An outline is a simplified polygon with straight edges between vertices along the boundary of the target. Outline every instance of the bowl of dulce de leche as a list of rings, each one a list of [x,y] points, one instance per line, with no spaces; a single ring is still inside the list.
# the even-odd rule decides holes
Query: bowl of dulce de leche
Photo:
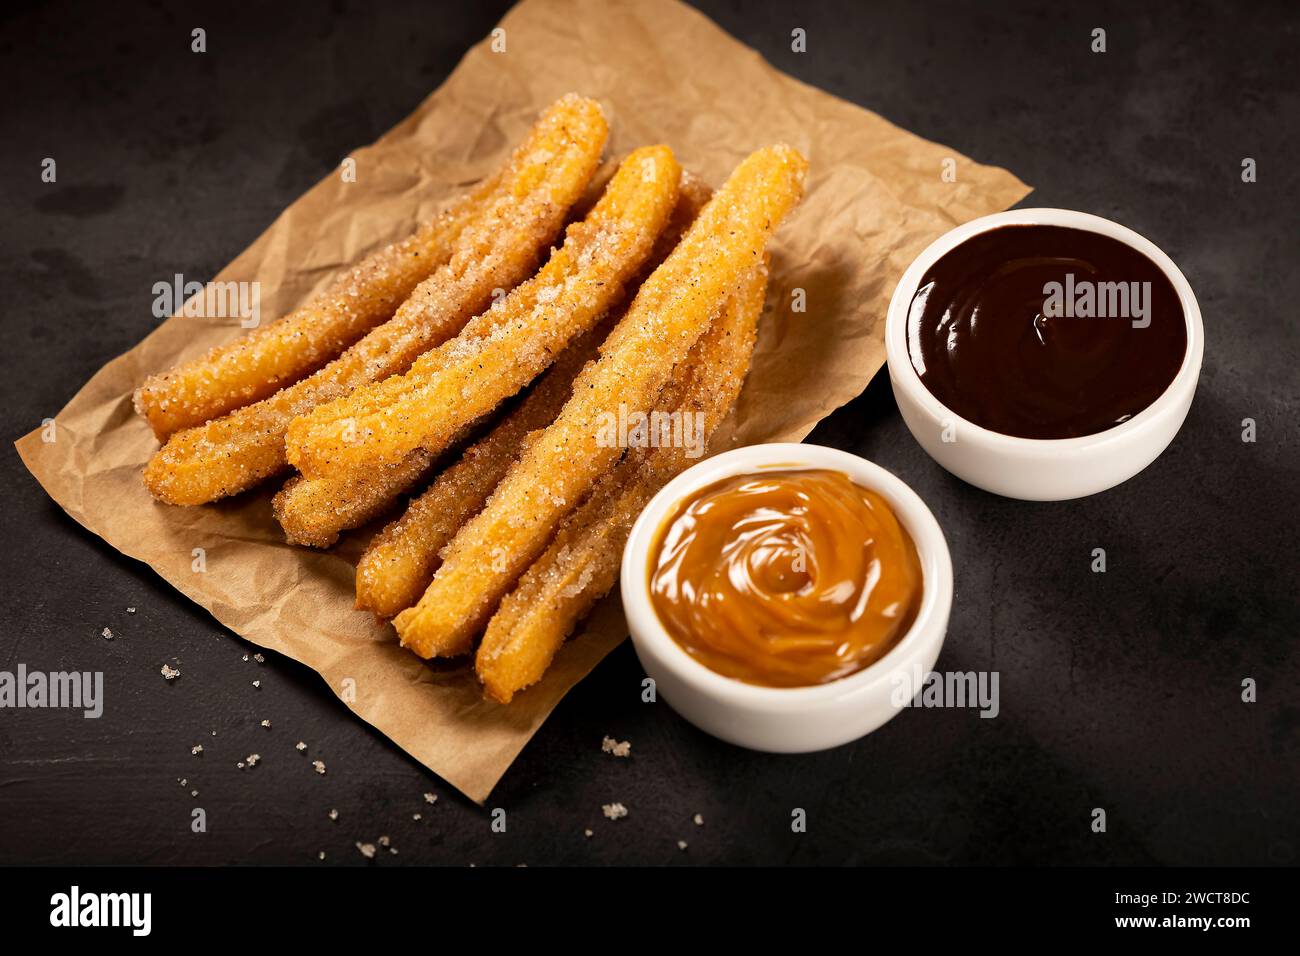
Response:
[[[1168,256],[1140,234],[1104,218],[1063,209],[1023,209],[987,216],[955,228],[927,247],[905,272],[891,299],[886,326],[887,361],[893,391],[905,424],[929,455],[954,475],[989,492],[1026,500],[1066,500],[1104,491],[1134,476],[1154,461],[1172,441],[1190,410],[1202,363],[1204,336],[1201,314],[1190,284]]]
[[[909,487],[884,469],[847,452],[813,445],[780,443],[743,447],[705,460],[673,479],[644,509],[625,544],[620,587],[635,649],[656,690],[677,712],[703,730],[732,743],[768,752],[808,752],[841,745],[875,730],[913,700],[917,675],[929,674],[942,647],[953,596],[952,567],[944,536],[930,511]]]

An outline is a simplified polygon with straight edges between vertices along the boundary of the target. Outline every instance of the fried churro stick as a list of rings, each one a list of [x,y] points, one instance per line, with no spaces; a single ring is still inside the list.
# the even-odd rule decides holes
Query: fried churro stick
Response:
[[[565,241],[536,276],[496,303],[491,311],[471,322],[458,337],[420,358],[407,373],[363,388],[292,422],[285,439],[288,460],[310,479],[400,461],[419,448],[439,453],[466,423],[490,411],[541,373],[572,338],[590,328],[620,296],[625,285],[648,258],[676,203],[681,169],[667,146],[638,148],[626,158],[587,218],[570,226]]]
[[[319,548],[332,547],[342,531],[358,527],[381,514],[403,493],[420,482],[432,468],[436,455],[418,449],[398,464],[385,465],[342,479],[307,479],[300,475],[293,475],[272,499],[273,514],[281,526],[289,543]]]
[[[456,241],[466,225],[488,205],[500,190],[500,173],[454,203],[450,208],[409,236],[372,253],[299,308],[272,323],[161,374],[151,376],[134,392],[135,411],[147,420],[160,442],[178,430],[198,425],[263,398],[317,370],[381,322],[388,319],[418,284],[449,260]]]
[[[383,465],[368,471],[318,479],[294,476],[273,499],[273,510],[289,542],[317,547],[331,547],[341,531],[355,528],[386,511],[398,497],[424,478],[438,456],[421,448],[396,465]],[[477,443],[466,450],[462,459],[436,480],[434,486],[451,483],[449,474],[482,473],[497,448],[511,447],[510,457],[501,466],[502,473],[517,452],[518,440],[511,446],[507,435],[517,433],[518,438],[549,423],[571,392],[573,380],[586,362],[596,355],[596,347],[609,329],[603,324],[566,349],[525,400]],[[418,538],[423,528],[419,520],[402,518],[391,524],[370,543],[371,550],[396,525],[401,523],[411,538]],[[458,510],[448,499],[424,507],[435,509],[426,520],[445,521]],[[478,510],[500,476],[485,488],[473,511]],[[417,540],[402,541],[401,552],[418,547]],[[409,603],[417,599],[429,582],[427,577]],[[471,459],[480,463],[467,469],[459,467]],[[409,506],[408,517],[422,498]],[[451,530],[468,517],[467,513]]]
[[[438,563],[438,553],[464,522],[478,512],[518,454],[528,435],[550,423],[571,395],[573,382],[585,364],[597,355],[597,346],[608,330],[603,324],[570,346],[517,406],[485,436],[467,450],[459,461],[441,473],[424,493],[411,502],[404,514],[376,534],[357,565],[356,606],[388,619],[415,603],[428,586]]]
[[[572,392],[572,380],[588,359],[596,356],[596,344],[604,338],[612,321],[608,319],[566,350],[520,405],[458,462],[438,477],[426,493],[411,504],[404,515],[375,536],[357,567],[357,606],[388,619],[415,603],[428,587],[439,561],[439,552],[464,522],[477,513],[518,455],[527,435],[550,424]],[[711,195],[712,189],[683,170],[677,205],[635,285],[639,285],[671,252]]]
[[[476,669],[489,697],[503,703],[541,678],[569,633],[616,581],[624,545],[636,517],[663,485],[693,462],[689,448],[682,443],[629,451],[616,469],[598,480],[586,502],[565,520],[547,550],[528,568],[513,591],[505,597],[490,620],[476,656]],[[701,421],[705,441],[729,412],[738,395],[749,365],[766,290],[766,268],[756,269],[703,336],[658,399],[660,410],[676,411],[684,420]]]
[[[375,328],[338,358],[309,377],[257,403],[206,424],[174,434],[145,468],[145,484],[154,497],[171,504],[201,504],[245,490],[285,469],[284,434],[293,419],[360,386],[405,371],[420,354],[456,335],[469,319],[488,305],[495,289],[513,287],[533,271],[538,257],[560,231],[567,208],[581,196],[599,161],[608,127],[593,101],[568,96],[545,113],[537,128],[545,135],[529,136],[530,150],[520,150],[504,175],[506,191],[463,230],[450,261],[417,287],[389,321]]]
[[[769,235],[800,197],[807,162],[792,148],[776,145],[748,156],[714,197],[676,249],[642,287],[628,312],[601,348],[601,358],[586,369],[575,384],[574,394],[553,424],[525,450],[479,514],[460,530],[444,552],[443,562],[421,601],[394,619],[401,641],[422,657],[452,656],[470,651],[473,638],[520,575],[544,549],[562,519],[622,453],[613,443],[600,440],[601,422],[622,404],[635,411],[649,408],[671,376],[678,357],[686,355],[746,275],[759,263]]]

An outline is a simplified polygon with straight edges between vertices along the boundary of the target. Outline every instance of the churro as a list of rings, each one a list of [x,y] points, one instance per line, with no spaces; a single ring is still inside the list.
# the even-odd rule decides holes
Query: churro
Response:
[[[134,409],[147,420],[160,442],[181,429],[198,425],[263,398],[317,370],[380,323],[390,318],[417,285],[448,260],[463,228],[497,196],[503,178],[498,174],[455,202],[451,207],[407,237],[370,254],[293,312],[230,343],[212,348],[205,355],[145,380],[134,394]]]
[[[273,513],[282,528],[289,543],[319,548],[332,547],[342,531],[355,528],[380,515],[401,495],[420,481],[433,467],[435,455],[418,449],[401,462],[383,466],[342,479],[307,479],[300,475],[293,475],[272,499]]]
[[[394,619],[401,641],[422,657],[452,656],[470,651],[473,638],[523,571],[543,551],[560,522],[622,453],[621,448],[598,439],[601,419],[620,407],[647,410],[670,379],[679,356],[686,355],[762,256],[770,234],[801,197],[806,161],[787,145],[761,149],[744,160],[703,211],[672,254],[643,285],[629,309],[601,348],[601,357],[580,375],[571,398],[552,425],[531,443],[494,492],[484,509],[461,528],[444,552],[442,564],[421,601]]]
[[[292,420],[363,385],[406,371],[420,354],[456,335],[470,318],[487,307],[496,289],[510,289],[533,272],[538,258],[560,232],[567,210],[580,196],[594,173],[608,132],[598,104],[569,95],[548,110],[503,175],[503,192],[462,231],[450,260],[416,288],[388,322],[376,327],[334,361],[296,384],[211,422],[176,433],[145,467],[145,485],[157,499],[174,504],[201,504],[243,491],[286,468],[284,434]]]
[[[638,148],[626,158],[587,218],[570,226],[564,243],[538,272],[448,342],[418,359],[407,373],[359,389],[292,422],[285,439],[288,460],[309,478],[399,462],[418,449],[439,453],[466,423],[492,410],[543,371],[572,338],[587,330],[606,312],[651,253],[676,204],[681,170],[668,146]]]
[[[680,443],[630,450],[616,468],[598,480],[584,504],[566,519],[546,551],[531,565],[491,617],[476,655],[476,670],[488,696],[502,703],[540,679],[575,624],[608,592],[617,578],[624,544],[638,514],[665,483],[693,462],[688,448]],[[749,365],[766,290],[766,269],[755,269],[675,373],[656,403],[663,410],[700,418],[706,440],[734,405]]]
[[[478,512],[516,457],[529,434],[548,425],[571,395],[574,379],[588,361],[597,355],[597,346],[608,329],[603,323],[570,346],[513,410],[464,453],[461,459],[440,474],[425,492],[411,502],[404,513],[375,536],[358,563],[356,578],[356,606],[388,619],[415,603],[426,589],[437,567],[439,553],[463,523]]]

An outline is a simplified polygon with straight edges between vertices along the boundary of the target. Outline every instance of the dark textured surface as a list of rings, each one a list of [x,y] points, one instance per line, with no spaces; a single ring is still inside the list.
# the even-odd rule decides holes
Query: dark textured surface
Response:
[[[1001,716],[987,721],[965,710],[910,711],[860,743],[803,758],[757,755],[716,742],[637,694],[641,670],[626,644],[560,706],[490,800],[509,812],[507,833],[492,834],[489,818],[350,715],[310,670],[270,654],[265,664],[240,659],[254,651],[154,577],[80,529],[44,496],[11,451],[4,455],[4,589],[0,593],[0,668],[104,670],[108,711],[97,722],[66,711],[0,711],[0,862],[279,863],[363,863],[352,843],[388,834],[401,854],[377,863],[862,862],[1293,863],[1300,851],[1300,678],[1294,502],[1297,484],[1297,17],[1282,6],[1240,12],[1197,6],[1064,12],[1048,1],[993,7],[903,4],[702,5],[723,26],[793,74],[983,161],[1007,165],[1036,188],[1028,204],[1068,206],[1115,218],[1149,236],[1179,263],[1199,295],[1209,340],[1200,390],[1183,432],[1153,467],[1115,491],[1073,503],[1035,505],[1002,500],[965,486],[933,464],[904,430],[883,376],[813,435],[894,469],[929,503],[950,537],[958,599],[940,667],[1001,672]],[[57,411],[91,373],[153,328],[150,285],[175,272],[210,277],[346,153],[405,117],[502,13],[501,5],[302,4],[180,11],[176,5],[63,5],[6,12],[0,49],[4,81],[3,430],[12,440]],[[633,742],[630,761],[600,753],[603,733]],[[292,746],[301,738],[329,768],[322,778]],[[189,53],[191,27],[208,29],[208,54]],[[42,157],[58,159],[58,185],[39,183]],[[1108,54],[1088,52],[1094,26],[1108,29]],[[1107,808],[1108,833],[1089,832],[1091,808]],[[159,665],[179,657],[184,677],[165,684]],[[191,807],[207,810],[208,833],[190,833]],[[1242,678],[1258,680],[1259,703],[1239,701]],[[808,53],[789,51],[794,26],[808,30]],[[808,811],[808,833],[790,832],[792,807]],[[626,803],[627,819],[604,821],[600,805]],[[1107,549],[1108,573],[1089,572],[1094,547]],[[1258,160],[1259,182],[1242,184],[1240,162]],[[1258,421],[1258,442],[1240,441],[1244,417]],[[252,772],[234,766],[253,751],[263,758]]]

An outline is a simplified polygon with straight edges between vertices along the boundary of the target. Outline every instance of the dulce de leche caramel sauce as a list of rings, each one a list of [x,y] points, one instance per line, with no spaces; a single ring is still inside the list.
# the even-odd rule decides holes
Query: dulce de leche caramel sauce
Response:
[[[706,487],[680,504],[660,529],[652,553],[649,585],[654,610],[672,638],[696,659],[718,673],[753,684],[778,687],[818,685],[849,675],[873,663],[894,646],[915,619],[922,594],[922,571],[914,543],[882,496],[856,485],[845,473],[827,470],[771,471],[730,477]]]
[[[910,359],[926,388],[956,415],[992,431],[1025,438],[1058,439],[1095,434],[1126,421],[1153,403],[1175,378],[1188,348],[1185,317],[1174,285],[1154,262],[1127,244],[1101,234],[1060,226],[1012,225],[977,234],[942,256],[924,275],[909,309],[907,336]]]

